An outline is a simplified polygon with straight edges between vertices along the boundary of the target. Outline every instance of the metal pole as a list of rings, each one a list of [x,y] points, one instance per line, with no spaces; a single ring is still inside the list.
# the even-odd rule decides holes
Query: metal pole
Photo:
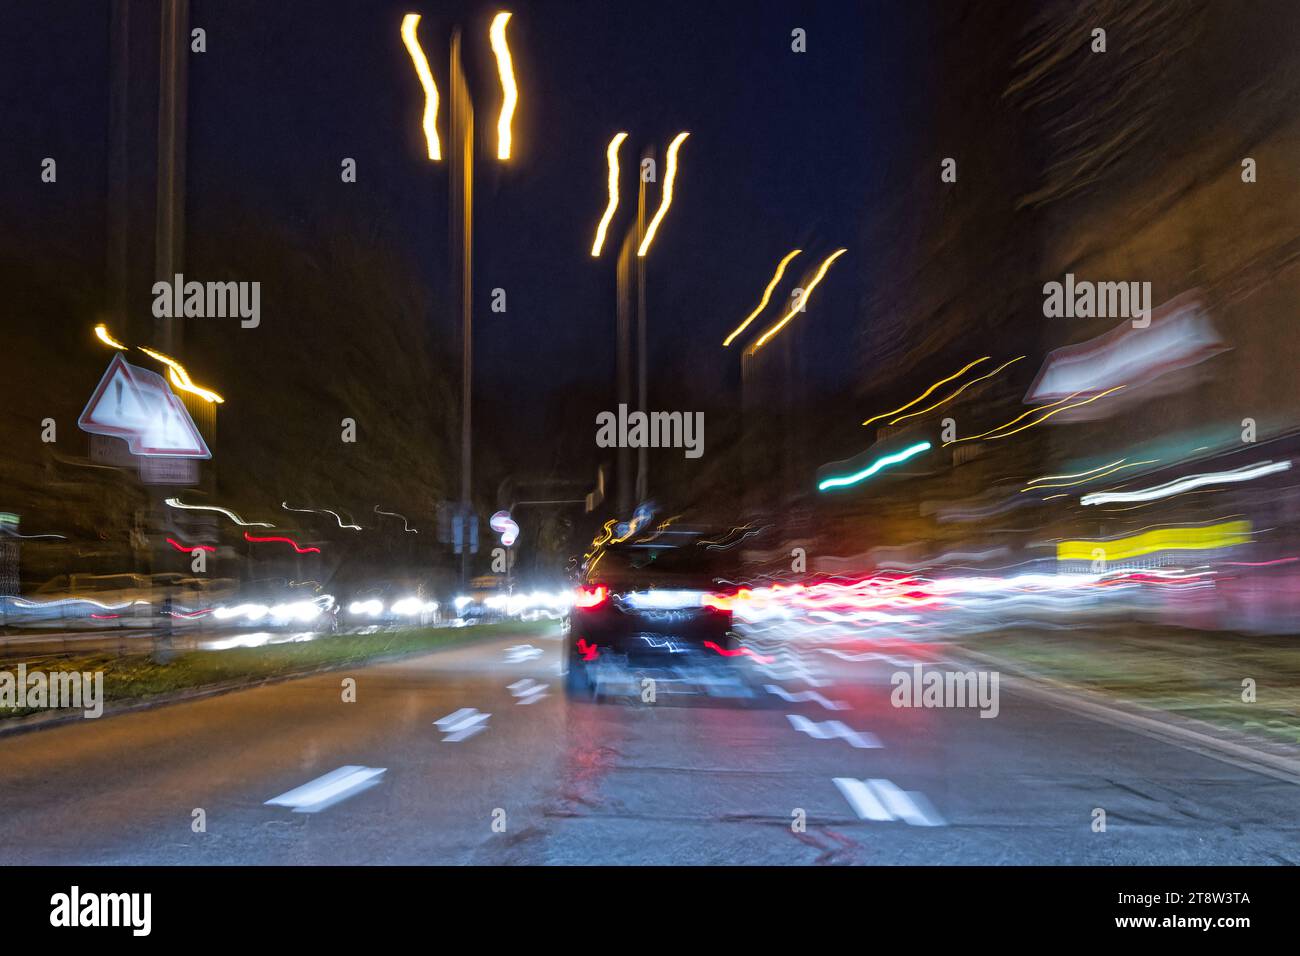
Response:
[[[158,153],[155,246],[155,275],[157,279],[170,281],[183,259],[186,103],[188,48],[188,0],[165,0],[161,12],[158,129]],[[174,355],[180,351],[182,332],[180,317],[156,319],[155,334],[161,350]]]
[[[638,408],[648,416],[647,397],[647,350],[645,276],[647,258],[641,257],[635,260],[636,264],[638,343]],[[648,448],[643,444],[638,450],[638,461],[635,498],[638,504],[648,501]],[[646,185],[643,177],[638,176],[639,185],[636,230],[638,248],[645,237],[645,201]]]
[[[156,279],[169,281],[182,267],[184,250],[185,162],[188,43],[188,0],[164,0],[161,8],[159,38],[159,75],[154,267]],[[181,316],[155,318],[154,330],[155,340],[164,352],[174,355],[179,353],[183,337]],[[152,525],[161,531],[168,519],[160,495],[151,495]],[[150,541],[149,554],[151,578],[159,565],[155,544],[160,546],[162,541]],[[163,625],[170,627],[171,619],[168,615]],[[169,588],[165,597],[169,603],[171,596]]]
[[[130,0],[114,0],[111,23],[108,159],[108,203],[107,282],[111,320],[115,329],[122,329],[122,334],[131,335],[128,325],[129,245],[127,230],[129,203],[130,69]]]
[[[472,394],[472,231],[474,136],[473,108],[462,65],[460,29],[456,29],[452,34],[450,81],[451,88],[450,121],[451,130],[449,154],[451,192],[450,221],[453,284],[461,312],[462,338],[462,375],[461,482],[460,511],[465,524],[462,539],[461,588],[467,587],[470,576],[470,534],[472,462],[471,398]]]
[[[753,425],[752,414],[750,407],[750,395],[749,382],[753,358],[742,344],[740,371],[740,427],[741,501],[747,518],[756,512],[755,503],[752,499],[752,486],[751,477],[753,465],[753,455],[750,446],[750,431]]]
[[[616,330],[617,402],[631,409],[632,395],[632,279],[637,240],[634,228],[629,228],[621,245],[616,268]],[[616,475],[616,507],[618,515],[629,515],[632,510],[632,473],[630,449],[620,443],[616,453],[617,470]]]

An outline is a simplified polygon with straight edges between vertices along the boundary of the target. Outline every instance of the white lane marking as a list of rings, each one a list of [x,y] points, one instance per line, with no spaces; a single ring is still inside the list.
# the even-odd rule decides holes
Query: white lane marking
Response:
[[[767,684],[763,687],[770,693],[780,697],[788,702],[806,702],[813,701],[818,703],[826,709],[831,710],[846,710],[847,705],[839,701],[830,701],[816,691],[805,691],[793,694],[778,685]]]
[[[541,656],[545,653],[542,649],[528,644],[523,645],[517,645],[506,649],[506,661],[509,663],[518,663],[533,659]]]
[[[433,723],[445,734],[443,742],[458,742],[468,738],[486,729],[486,724],[491,715],[490,713],[482,713],[473,708],[462,708]]]
[[[290,806],[295,812],[314,813],[322,810],[379,783],[378,776],[386,772],[386,768],[373,768],[351,765],[341,767],[299,787],[266,801],[264,805]]]
[[[458,723],[466,717],[479,712],[474,708],[462,708],[438,720],[433,723],[444,730],[448,730],[453,725]]]
[[[830,720],[819,724],[801,715],[787,713],[787,717],[794,729],[807,734],[815,739],[828,740],[839,738],[844,740],[854,747],[860,749],[870,749],[883,747],[878,738],[870,732],[853,730],[839,720]]]
[[[894,818],[885,808],[869,787],[863,781],[852,778],[834,778],[834,783],[859,817],[859,818],[880,821],[890,821]]]
[[[931,805],[926,797],[920,792],[905,792],[887,779],[871,779],[869,783],[885,805],[896,817],[914,826],[941,826],[944,822]]]
[[[548,696],[548,684],[537,682],[530,678],[524,678],[507,686],[513,696],[517,698],[516,705],[528,705]]]
[[[865,781],[852,778],[834,778],[833,782],[860,818],[878,821],[888,821],[901,820],[913,826],[941,826],[945,823],[922,793],[903,791],[887,779],[870,779]]]

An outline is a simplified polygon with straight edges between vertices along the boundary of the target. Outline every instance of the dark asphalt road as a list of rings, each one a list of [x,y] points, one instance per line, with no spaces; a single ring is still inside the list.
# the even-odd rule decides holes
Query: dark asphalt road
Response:
[[[1002,689],[999,717],[981,720],[976,710],[916,710],[891,707],[889,676],[908,661],[844,660],[814,648],[769,667],[738,660],[753,697],[659,694],[657,703],[568,701],[560,685],[558,631],[488,640],[394,663],[320,675],[188,703],[0,738],[0,864],[328,864],[465,863],[830,864],[1232,864],[1300,862],[1296,786]],[[345,767],[383,769],[313,813],[266,802]],[[831,711],[815,700],[790,702],[762,688],[767,683],[794,697],[811,690],[844,708]],[[856,747],[841,737],[815,738],[835,719],[872,747]],[[342,702],[341,680],[356,678],[357,702]],[[1092,832],[1094,808],[1107,812],[1107,832]],[[205,811],[206,833],[192,832],[195,808]],[[791,828],[796,810],[806,812],[806,833]],[[836,778],[876,783],[837,786]]]

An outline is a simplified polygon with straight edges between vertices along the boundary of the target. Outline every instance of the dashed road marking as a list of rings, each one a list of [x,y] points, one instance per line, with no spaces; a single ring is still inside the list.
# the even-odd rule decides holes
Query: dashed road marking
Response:
[[[856,813],[862,819],[886,822],[900,820],[915,826],[941,826],[945,823],[922,793],[904,791],[887,779],[860,780],[853,778],[834,778],[834,783]]]
[[[531,704],[547,696],[548,684],[537,682],[530,678],[525,678],[508,685],[508,688],[512,695],[517,698],[516,705],[526,705]]]
[[[827,710],[842,710],[847,709],[847,705],[840,701],[832,701],[815,691],[804,691],[792,694],[778,685],[766,684],[765,689],[770,693],[780,697],[788,702],[817,702]]]
[[[462,708],[433,723],[445,734],[443,742],[458,742],[466,739],[486,729],[487,722],[491,715],[490,713],[482,713],[473,708]]]
[[[296,812],[315,813],[380,783],[379,776],[386,772],[386,768],[373,768],[349,765],[341,767],[299,787],[266,801],[264,805],[272,805],[290,807]]]
[[[795,729],[819,740],[843,739],[857,749],[872,749],[883,747],[878,738],[870,732],[853,730],[839,720],[830,720],[819,724],[802,715],[786,714],[787,718]]]

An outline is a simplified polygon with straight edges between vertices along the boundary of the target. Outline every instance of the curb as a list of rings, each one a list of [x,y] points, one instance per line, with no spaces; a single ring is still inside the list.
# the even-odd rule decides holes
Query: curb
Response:
[[[1079,686],[1035,673],[1016,663],[991,655],[961,648],[961,653],[977,661],[995,666],[1015,676],[1014,690],[1062,709],[1093,718],[1105,723],[1166,741],[1231,764],[1295,784],[1300,786],[1300,760],[1260,749],[1246,739],[1230,739],[1221,728],[1193,718],[1174,718],[1166,712],[1140,704],[1125,702]]]

